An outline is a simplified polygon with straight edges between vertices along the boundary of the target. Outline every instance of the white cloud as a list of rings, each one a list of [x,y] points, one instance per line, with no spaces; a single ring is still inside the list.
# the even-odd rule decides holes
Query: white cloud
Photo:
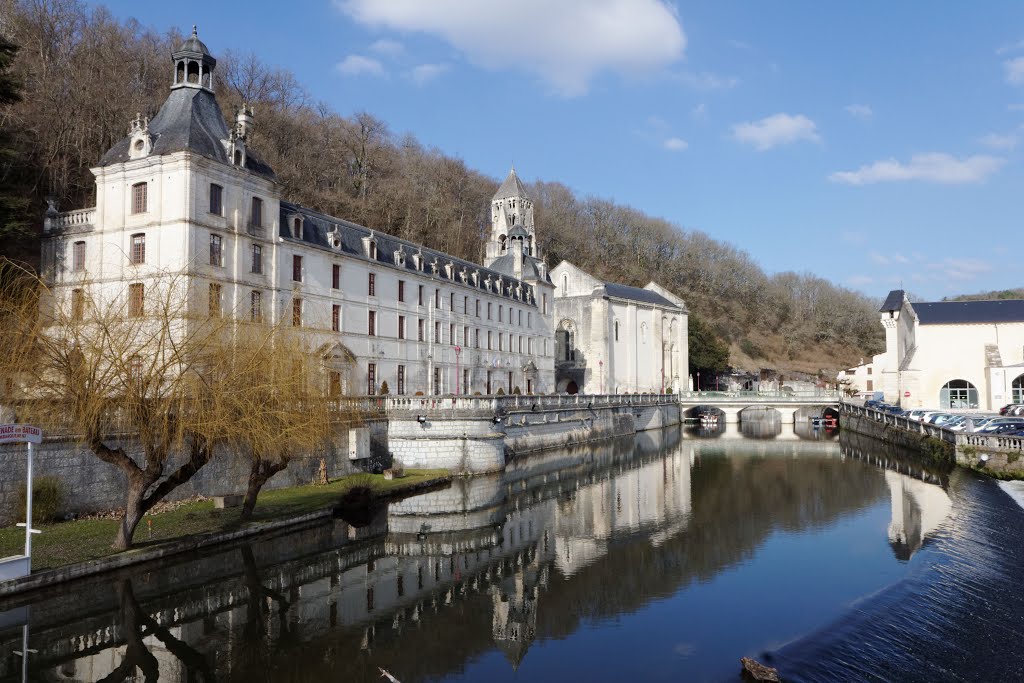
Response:
[[[384,67],[378,60],[360,55],[349,55],[335,66],[340,73],[351,76],[365,75],[376,76],[383,76],[385,73]]]
[[[1024,49],[1024,39],[1015,43],[1003,45],[996,50],[996,54],[1000,55],[1009,53]]]
[[[894,159],[882,160],[869,165],[862,166],[854,171],[841,171],[832,173],[829,177],[830,181],[854,185],[860,185],[883,182],[906,181],[914,180],[944,184],[962,184],[982,182],[995,172],[1005,163],[1005,159],[983,155],[977,155],[962,159],[957,159],[945,153],[928,153],[913,156],[909,163],[904,164]]]
[[[1006,81],[1013,85],[1024,85],[1024,57],[1018,57],[1004,62],[1004,67],[1006,74]]]
[[[1018,136],[1012,133],[1007,135],[991,134],[986,135],[979,139],[979,143],[992,149],[1009,150],[1015,148],[1019,141]]]
[[[845,109],[852,117],[864,120],[870,119],[873,117],[874,113],[870,106],[862,104],[852,104],[846,106]]]
[[[585,93],[592,78],[602,72],[638,73],[661,69],[682,59],[687,40],[673,6],[662,0],[520,0],[513,3],[487,3],[476,0],[334,0],[335,5],[355,20],[368,26],[433,35],[447,42],[463,53],[471,63],[489,69],[519,68],[535,74],[566,97]]]
[[[942,276],[951,279],[961,281],[972,280],[978,276],[993,270],[992,263],[972,258],[947,258],[941,262],[928,264],[928,268],[937,271],[941,271]]]
[[[670,137],[663,141],[663,146],[666,150],[673,151],[685,151],[689,146],[686,141],[678,137]]]
[[[443,63],[435,64],[428,63],[419,65],[413,68],[410,73],[411,79],[418,85],[424,85],[438,77],[448,70],[448,65]]]
[[[380,39],[369,46],[370,51],[390,57],[395,57],[404,53],[404,48],[402,44],[396,41],[387,39]]]
[[[674,78],[688,87],[698,90],[721,90],[730,89],[738,85],[740,79],[733,77],[725,77],[706,72],[691,72],[685,71],[674,74]]]
[[[737,124],[733,126],[733,137],[738,141],[752,145],[761,152],[779,145],[788,144],[803,140],[813,142],[820,142],[820,137],[817,132],[815,123],[807,117],[800,115],[793,116],[785,113],[779,113],[757,121]]]

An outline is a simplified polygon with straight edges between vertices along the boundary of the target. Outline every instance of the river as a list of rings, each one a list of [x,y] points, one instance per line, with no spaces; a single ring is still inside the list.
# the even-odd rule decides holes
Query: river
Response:
[[[359,520],[340,520],[228,547],[219,552],[90,579],[0,603],[0,677],[21,679],[22,622],[27,620],[31,680],[377,681],[385,669],[404,683],[427,681],[736,681],[744,655],[777,667],[787,681],[987,681],[1024,679],[1024,660],[1013,650],[1024,630],[1024,594],[1018,589],[1024,561],[1024,510],[997,483],[965,471],[937,472],[865,439],[773,428],[737,433],[675,429],[526,457],[498,475],[456,481],[448,488],[389,504]]]

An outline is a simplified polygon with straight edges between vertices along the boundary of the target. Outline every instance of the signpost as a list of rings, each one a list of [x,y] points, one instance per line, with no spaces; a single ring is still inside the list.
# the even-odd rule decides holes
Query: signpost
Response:
[[[34,426],[18,424],[5,424],[0,426],[0,444],[19,443],[26,443],[28,448],[26,474],[26,519],[24,523],[16,524],[26,529],[24,555],[0,559],[0,580],[8,580],[28,575],[31,570],[31,542],[32,534],[41,533],[32,527],[33,464],[34,445],[42,443],[42,430]]]

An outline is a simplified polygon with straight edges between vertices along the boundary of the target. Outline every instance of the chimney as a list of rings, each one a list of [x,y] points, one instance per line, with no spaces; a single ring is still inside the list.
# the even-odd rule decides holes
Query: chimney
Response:
[[[254,125],[254,112],[252,108],[247,105],[247,103],[243,103],[241,107],[236,114],[236,135],[244,140],[252,130]]]

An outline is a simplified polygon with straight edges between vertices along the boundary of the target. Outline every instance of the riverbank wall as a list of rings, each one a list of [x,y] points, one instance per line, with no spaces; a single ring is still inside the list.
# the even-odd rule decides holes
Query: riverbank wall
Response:
[[[1024,438],[1009,436],[960,432],[844,402],[840,407],[840,426],[843,431],[866,435],[897,447],[910,449],[935,462],[961,466],[983,472],[998,478],[1024,479]]]
[[[448,468],[455,474],[479,474],[503,471],[510,462],[531,452],[613,438],[680,424],[682,415],[679,401],[670,395],[578,396],[480,398],[414,398],[389,400],[387,416],[387,444],[391,456],[409,468]]]

